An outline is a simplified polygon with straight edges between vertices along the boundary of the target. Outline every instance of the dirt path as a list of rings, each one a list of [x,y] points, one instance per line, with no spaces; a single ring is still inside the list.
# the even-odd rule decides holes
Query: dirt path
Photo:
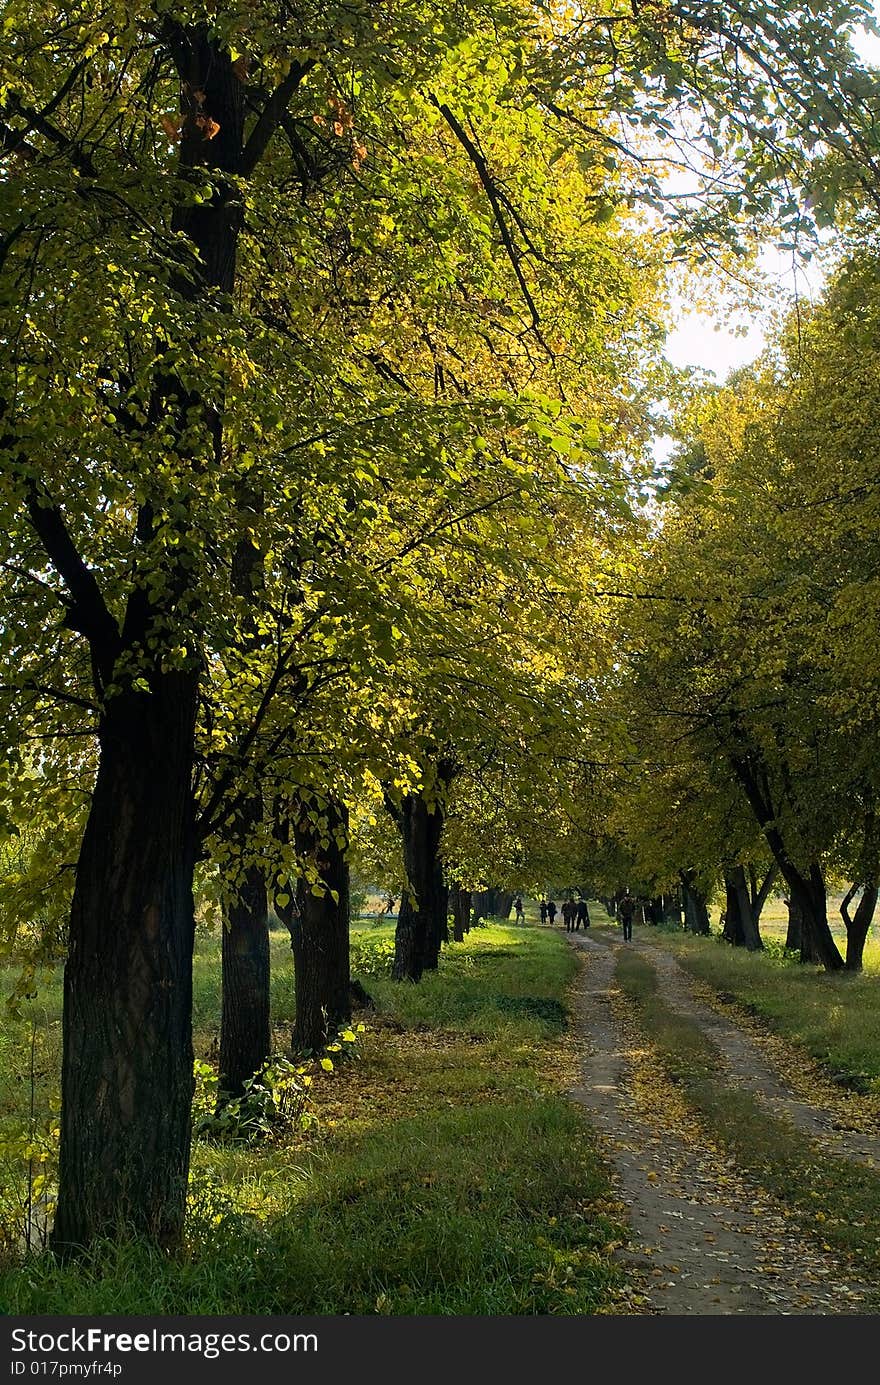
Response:
[[[880,1167],[880,1132],[847,1130],[839,1124],[839,1110],[830,1109],[797,1095],[781,1077],[768,1054],[755,1038],[694,996],[694,983],[672,955],[658,945],[645,950],[657,972],[661,993],[667,1004],[698,1024],[718,1047],[725,1062],[727,1080],[745,1087],[767,1104],[774,1113],[786,1116],[795,1126],[836,1156]]]
[[[632,1229],[632,1245],[625,1257],[644,1286],[644,1311],[665,1314],[842,1314],[863,1312],[863,1289],[819,1242],[804,1237],[790,1222],[783,1208],[739,1171],[727,1153],[709,1143],[676,1087],[665,1077],[628,1010],[620,1006],[614,987],[615,954],[620,943],[596,933],[571,935],[571,942],[586,954],[578,992],[578,1030],[585,1050],[582,1078],[570,1094],[587,1109],[592,1123],[605,1139]],[[746,1034],[695,1000],[687,978],[668,953],[644,947],[656,969],[665,1002],[704,1027],[731,1063],[731,1072],[778,1109],[785,1108],[810,1135],[837,1140],[823,1112],[795,1098]],[[871,1158],[860,1135],[850,1157]]]

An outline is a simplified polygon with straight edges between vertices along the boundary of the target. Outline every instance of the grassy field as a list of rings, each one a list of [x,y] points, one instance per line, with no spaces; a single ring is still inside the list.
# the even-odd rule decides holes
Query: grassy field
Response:
[[[10,1249],[0,1273],[0,1308],[13,1313],[205,1313],[574,1314],[614,1311],[622,1285],[612,1251],[622,1238],[605,1168],[581,1117],[561,1092],[568,1078],[565,993],[577,963],[557,931],[491,926],[444,950],[439,972],[416,987],[394,985],[386,975],[390,929],[365,923],[354,939],[359,974],[377,1002],[355,1058],[314,1083],[316,1126],[273,1141],[241,1146],[195,1141],[186,1252],[171,1260],[139,1246],[98,1247],[92,1259],[63,1270],[40,1254],[14,1264]],[[35,1124],[40,1125],[57,1103],[59,997],[57,980],[48,981],[24,1018],[3,1027],[4,1077],[0,1093],[0,1137],[28,1125],[32,1038],[34,1042]],[[216,940],[200,939],[196,961],[196,1048],[207,1057],[216,1050],[220,977]],[[279,1046],[291,1014],[290,953],[281,935],[273,937],[274,997]]]
[[[761,915],[760,928],[765,940],[777,941],[784,944],[788,923],[788,911],[782,897],[772,896],[767,900]],[[843,895],[838,893],[830,893],[828,897],[828,920],[831,931],[841,951],[845,951],[846,931],[839,910]],[[880,924],[876,919],[872,925],[866,950],[866,965],[869,961],[874,970],[880,971]],[[717,904],[710,909],[710,918],[713,928],[720,932],[720,920],[721,906]]]

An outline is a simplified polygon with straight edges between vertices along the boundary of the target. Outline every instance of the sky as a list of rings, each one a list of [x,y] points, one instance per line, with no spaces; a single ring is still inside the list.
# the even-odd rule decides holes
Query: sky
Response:
[[[677,367],[701,367],[712,372],[721,380],[732,370],[751,362],[760,354],[766,340],[761,319],[749,318],[746,335],[735,335],[723,320],[704,313],[689,313],[679,309],[676,326],[667,339],[665,354]],[[794,279],[790,257],[769,247],[761,256],[760,265],[771,285],[777,285],[791,293],[795,288],[800,296],[808,298],[822,287],[818,269],[808,276],[801,272]],[[854,46],[864,60],[880,66],[880,37],[862,33],[855,35]],[[875,0],[875,12],[880,19],[880,0]]]

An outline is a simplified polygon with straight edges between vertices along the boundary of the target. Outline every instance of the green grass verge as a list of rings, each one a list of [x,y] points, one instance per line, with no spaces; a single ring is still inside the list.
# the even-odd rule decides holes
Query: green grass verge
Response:
[[[576,971],[578,959],[559,934],[546,930],[495,925],[473,931],[464,943],[452,943],[444,950],[441,969],[418,986],[399,986],[387,976],[364,978],[364,983],[383,1011],[410,1028],[422,1026],[489,1037],[500,1034],[545,1037],[560,1035],[567,1022],[564,994]]]
[[[645,928],[642,936],[669,949],[691,974],[765,1020],[786,1039],[801,1045],[843,1085],[865,1091],[880,1091],[880,972],[870,971],[859,974],[826,974],[787,957],[732,948],[714,937],[702,938],[680,933],[656,933]]]
[[[365,979],[379,1006],[365,1038],[362,1057],[329,1077],[316,1098],[320,1127],[277,1143],[239,1147],[195,1144],[187,1248],[172,1260],[136,1244],[97,1247],[89,1260],[61,1268],[46,1256],[0,1270],[0,1307],[13,1314],[169,1314],[584,1314],[613,1310],[623,1274],[612,1255],[623,1234],[611,1212],[609,1176],[579,1111],[556,1089],[555,1073],[564,1066],[565,991],[576,962],[561,936],[537,930],[490,927],[445,951],[438,971],[417,987],[394,985],[365,965]],[[214,983],[206,962],[202,997]],[[379,952],[384,934],[373,931]]]
[[[655,970],[645,956],[622,950],[617,959],[616,978],[624,994],[637,1006],[644,1028],[670,1077],[678,1084],[710,1134],[734,1155],[738,1164],[793,1212],[794,1218],[806,1230],[875,1274],[880,1270],[880,1174],[864,1166],[828,1154],[790,1122],[775,1115],[752,1094],[725,1081],[720,1051],[697,1024],[668,1007],[658,993]]]
[[[603,1248],[616,1232],[607,1219],[582,1210],[592,1195],[605,1194],[606,1186],[577,1115],[559,1099],[543,1098],[521,1108],[504,1101],[393,1122],[353,1141],[336,1139],[292,1179],[276,1157],[272,1202],[287,1204],[262,1217],[240,1211],[229,1185],[196,1176],[189,1253],[183,1262],[170,1262],[136,1246],[98,1248],[91,1262],[62,1270],[41,1259],[13,1278],[0,1277],[0,1298],[8,1312],[97,1314],[330,1313],[450,1314],[589,1313],[602,1306],[619,1275]]]

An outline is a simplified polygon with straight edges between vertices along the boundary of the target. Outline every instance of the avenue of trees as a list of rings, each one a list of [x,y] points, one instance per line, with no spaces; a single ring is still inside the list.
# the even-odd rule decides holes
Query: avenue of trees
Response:
[[[52,1248],[65,1256],[101,1237],[140,1234],[174,1248],[182,1234],[190,1145],[193,892],[211,892],[223,910],[222,1089],[234,1096],[270,1055],[269,910],[290,928],[296,975],[295,1049],[319,1049],[351,1015],[348,882],[352,860],[401,894],[394,976],[415,983],[469,918],[470,896],[567,876],[685,891],[695,920],[721,878],[746,945],[758,945],[757,905],[779,878],[796,908],[805,956],[842,966],[825,911],[828,872],[853,883],[846,964],[856,968],[878,892],[876,822],[875,317],[877,313],[875,77],[856,63],[845,36],[870,7],[832,0],[777,6],[596,0],[580,5],[484,0],[200,6],[177,0],[86,5],[20,0],[0,35],[1,311],[0,925],[27,989],[40,962],[65,958],[60,1176]],[[761,233],[802,245],[837,220],[851,238],[821,307],[790,320],[767,358],[723,388],[700,391],[674,379],[660,357],[670,266],[746,268]],[[660,398],[675,401],[680,449],[659,493],[647,448]]]
[[[791,911],[788,944],[829,970],[859,968],[878,897],[876,640],[877,634],[877,469],[871,440],[878,408],[874,353],[880,260],[870,237],[845,255],[820,304],[791,318],[764,357],[723,386],[698,392],[683,414],[683,440],[668,478],[661,523],[645,535],[619,619],[626,674],[613,689],[629,728],[634,757],[612,792],[612,818],[653,892],[681,885],[690,928],[706,928],[705,896],[721,887],[729,940],[752,949],[760,948],[759,914],[771,886],[785,893]],[[842,956],[828,922],[828,879],[850,885],[842,905],[847,945]]]

